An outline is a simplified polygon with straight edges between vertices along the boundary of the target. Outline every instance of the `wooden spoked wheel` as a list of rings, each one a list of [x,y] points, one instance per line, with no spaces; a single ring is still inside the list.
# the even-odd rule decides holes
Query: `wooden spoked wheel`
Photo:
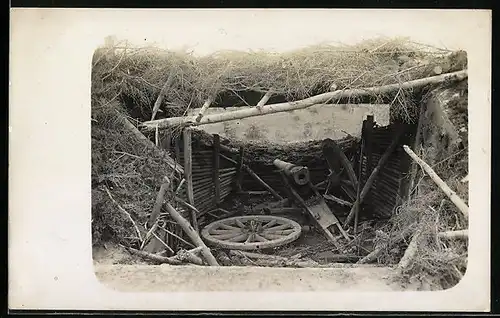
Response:
[[[271,248],[281,246],[289,243],[299,238],[301,231],[301,226],[296,222],[282,217],[258,215],[252,215],[248,216],[243,216],[233,217],[216,221],[206,226],[202,231],[202,237],[211,245],[224,248],[240,250],[251,250]]]

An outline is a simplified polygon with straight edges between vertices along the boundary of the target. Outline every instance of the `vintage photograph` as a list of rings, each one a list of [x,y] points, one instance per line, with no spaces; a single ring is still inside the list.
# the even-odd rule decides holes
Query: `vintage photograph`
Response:
[[[210,286],[209,290],[224,290],[225,285],[237,282],[243,290],[258,290],[273,282],[291,290],[298,286],[319,285],[328,290],[432,291],[449,289],[458,284],[468,268],[468,52],[421,43],[407,37],[374,37],[352,44],[326,44],[308,45],[281,53],[254,47],[247,50],[224,50],[202,55],[194,50],[170,50],[152,45],[137,45],[111,34],[93,54],[91,77],[91,208],[92,252],[95,274],[101,283],[119,291],[186,291],[197,285]],[[228,267],[221,275],[192,276],[207,269]],[[272,271],[275,268],[318,269],[314,271]]]

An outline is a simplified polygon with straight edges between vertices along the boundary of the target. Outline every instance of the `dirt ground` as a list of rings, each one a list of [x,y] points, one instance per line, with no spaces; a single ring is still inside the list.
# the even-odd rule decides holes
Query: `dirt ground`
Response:
[[[404,286],[397,280],[397,275],[391,268],[366,265],[359,267],[331,268],[283,268],[230,266],[214,267],[190,265],[183,266],[159,265],[147,265],[139,259],[135,259],[117,247],[109,245],[106,249],[102,248],[94,251],[94,263],[96,276],[101,283],[110,288],[121,291],[142,292],[205,291],[257,291],[261,290],[272,291],[331,291],[338,290],[361,291],[396,291],[417,289],[417,286]]]

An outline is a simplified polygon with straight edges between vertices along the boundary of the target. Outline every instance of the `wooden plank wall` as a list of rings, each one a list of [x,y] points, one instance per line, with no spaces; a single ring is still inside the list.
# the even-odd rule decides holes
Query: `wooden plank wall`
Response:
[[[202,213],[214,210],[217,206],[217,201],[222,202],[234,189],[236,177],[236,168],[233,163],[224,158],[225,156],[235,160],[237,159],[235,155],[224,151],[221,148],[219,159],[219,177],[220,191],[218,201],[216,195],[214,177],[214,151],[213,146],[208,146],[193,142],[192,147],[192,172],[194,199],[194,206]],[[178,164],[184,165],[184,152],[182,148],[176,151]],[[178,194],[182,199],[187,199],[187,195],[184,186]],[[182,141],[179,140],[178,144],[182,146]],[[175,139],[173,142],[175,148]]]
[[[408,144],[412,144],[414,137],[415,125],[406,125],[407,132],[400,140],[396,149],[390,157],[388,161],[374,182],[373,186],[367,198],[363,204],[363,210],[364,216],[371,216],[377,218],[389,218],[393,213],[394,208],[399,204],[401,199],[404,195],[403,190],[406,183],[410,165],[410,160],[401,145]],[[367,167],[367,160],[366,151],[363,155],[364,158],[363,163],[361,179],[364,184],[377,164],[379,160],[391,143],[396,133],[394,125],[380,127],[373,128],[372,159],[372,163],[371,167]]]

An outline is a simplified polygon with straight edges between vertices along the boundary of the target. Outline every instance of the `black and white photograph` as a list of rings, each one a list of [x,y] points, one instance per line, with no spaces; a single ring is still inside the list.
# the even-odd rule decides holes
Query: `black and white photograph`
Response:
[[[473,311],[489,310],[489,277],[489,256],[477,253],[481,242],[489,243],[489,194],[489,180],[489,150],[489,90],[490,51],[491,15],[486,11],[467,14],[467,10],[256,10],[110,10],[95,13],[95,20],[104,25],[106,16],[125,28],[99,28],[89,13],[74,11],[75,26],[85,18],[90,27],[77,27],[83,39],[93,38],[86,64],[87,76],[74,81],[88,83],[76,97],[60,87],[61,126],[74,128],[58,132],[57,156],[65,156],[63,165],[49,164],[55,175],[72,166],[88,179],[74,204],[83,214],[64,208],[65,219],[52,219],[51,241],[73,240],[77,233],[86,233],[69,255],[60,250],[59,258],[71,258],[82,245],[90,269],[101,289],[125,295],[129,307],[147,309],[149,293],[158,296],[149,309],[160,309],[161,293],[184,293],[180,307],[243,306],[247,309],[272,309],[266,293],[283,294],[273,309],[282,309],[288,297],[292,309],[306,308],[316,292],[348,295],[338,310],[378,310],[377,298],[382,309],[419,310],[464,308],[469,300]],[[39,11],[16,13],[19,21],[42,16],[40,24],[63,17],[63,12]],[[60,56],[58,64],[67,70],[49,75],[64,83],[72,65]],[[72,201],[69,188],[58,195],[62,208]],[[83,178],[67,175],[59,187],[70,187]],[[463,18],[465,26],[442,26],[455,17]],[[72,162],[77,146],[86,157],[82,163]],[[483,26],[474,33],[458,34],[470,24]],[[467,276],[480,287],[459,289]],[[217,295],[222,292],[242,296],[237,302]],[[24,242],[22,235],[14,232],[13,248]],[[451,305],[432,300],[445,292]],[[362,306],[352,308],[363,294],[371,295]],[[52,269],[51,284],[63,281]],[[292,293],[310,293],[306,298],[290,298]],[[71,32],[56,31],[67,43]],[[119,310],[117,295],[108,309]],[[76,47],[63,52],[69,61]],[[410,303],[430,306],[417,308],[403,307]],[[480,192],[471,197],[472,181]],[[107,304],[104,295],[93,304]],[[367,19],[380,19],[380,24],[371,25]],[[193,291],[209,295],[204,301]],[[478,240],[473,247],[470,238],[477,234]],[[471,51],[472,40],[482,41]],[[67,227],[80,226],[83,230],[60,229]],[[21,201],[12,208],[26,209]],[[394,27],[407,21],[406,29]],[[473,94],[480,101],[471,104]],[[68,114],[79,107],[79,114]],[[448,296],[455,289],[459,296]]]

